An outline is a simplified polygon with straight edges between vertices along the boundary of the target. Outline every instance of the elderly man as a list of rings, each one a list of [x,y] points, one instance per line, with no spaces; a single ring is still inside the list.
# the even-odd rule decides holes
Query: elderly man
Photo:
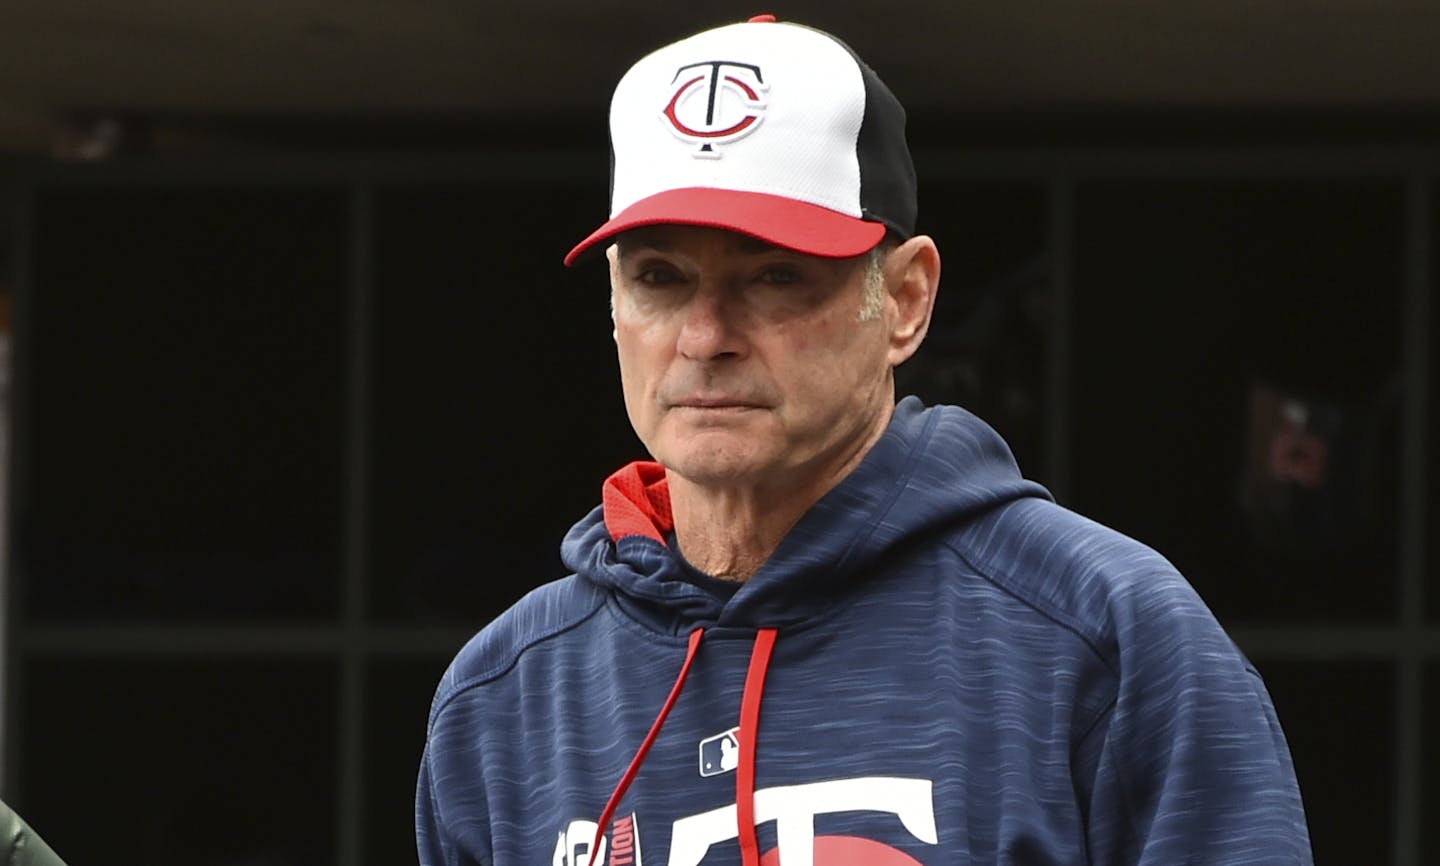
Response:
[[[604,484],[601,504],[566,536],[562,555],[575,574],[537,589],[477,635],[454,660],[435,697],[417,795],[418,852],[427,866],[807,864],[1302,864],[1311,861],[1304,816],[1285,741],[1262,681],[1181,576],[1149,548],[1058,507],[1041,487],[1023,479],[999,436],[965,410],[896,400],[893,372],[924,340],[941,274],[936,243],[915,231],[916,192],[900,103],[851,49],[827,34],[764,16],[678,41],[640,60],[618,84],[611,107],[612,217],[566,259],[608,248],[615,337],[628,416],[653,459],[625,466]]]

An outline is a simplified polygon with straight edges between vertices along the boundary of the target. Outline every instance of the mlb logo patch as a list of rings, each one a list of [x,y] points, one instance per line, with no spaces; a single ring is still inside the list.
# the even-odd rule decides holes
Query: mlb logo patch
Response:
[[[739,762],[739,728],[735,727],[729,730],[702,740],[699,745],[699,772],[702,777],[710,777],[724,774],[735,769]]]

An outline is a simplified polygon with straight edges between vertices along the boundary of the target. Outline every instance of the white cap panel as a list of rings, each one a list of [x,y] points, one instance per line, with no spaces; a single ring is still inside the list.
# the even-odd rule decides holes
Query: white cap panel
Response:
[[[747,22],[707,31],[658,50],[639,61],[618,84],[611,106],[611,135],[615,161],[611,217],[638,201],[669,189],[701,187],[768,193],[814,204],[856,217],[861,216],[860,171],[856,145],[865,110],[864,80],[855,59],[843,46],[819,31],[779,22]]]

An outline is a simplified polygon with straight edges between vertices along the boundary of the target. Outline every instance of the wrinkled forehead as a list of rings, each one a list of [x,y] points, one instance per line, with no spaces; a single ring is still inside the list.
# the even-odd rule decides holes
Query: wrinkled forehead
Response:
[[[834,280],[840,283],[863,280],[864,275],[869,273],[871,251],[848,257],[818,256],[769,243],[749,235],[722,229],[674,224],[662,224],[634,229],[621,234],[609,249],[612,285],[622,274],[649,268],[653,265],[675,266],[687,271],[727,279],[747,274],[754,276],[754,269],[776,266],[797,267],[814,279]]]
[[[723,229],[679,224],[658,224],[628,230],[617,237],[615,245],[620,255],[627,255],[642,251],[676,252],[702,245],[712,245],[731,253],[745,255],[758,255],[785,250],[780,247],[746,234]]]

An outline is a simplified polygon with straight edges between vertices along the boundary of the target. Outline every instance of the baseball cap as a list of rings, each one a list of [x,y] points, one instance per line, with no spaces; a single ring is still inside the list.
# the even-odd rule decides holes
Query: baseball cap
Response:
[[[824,257],[848,257],[867,252],[890,232],[904,240],[914,234],[917,207],[915,170],[904,135],[905,113],[897,98],[847,45],[824,31],[763,16],[701,32],[656,50],[633,65],[616,86],[610,109],[611,169],[610,218],[566,255],[565,264],[630,228],[666,223],[716,227],[746,234],[774,245]]]

